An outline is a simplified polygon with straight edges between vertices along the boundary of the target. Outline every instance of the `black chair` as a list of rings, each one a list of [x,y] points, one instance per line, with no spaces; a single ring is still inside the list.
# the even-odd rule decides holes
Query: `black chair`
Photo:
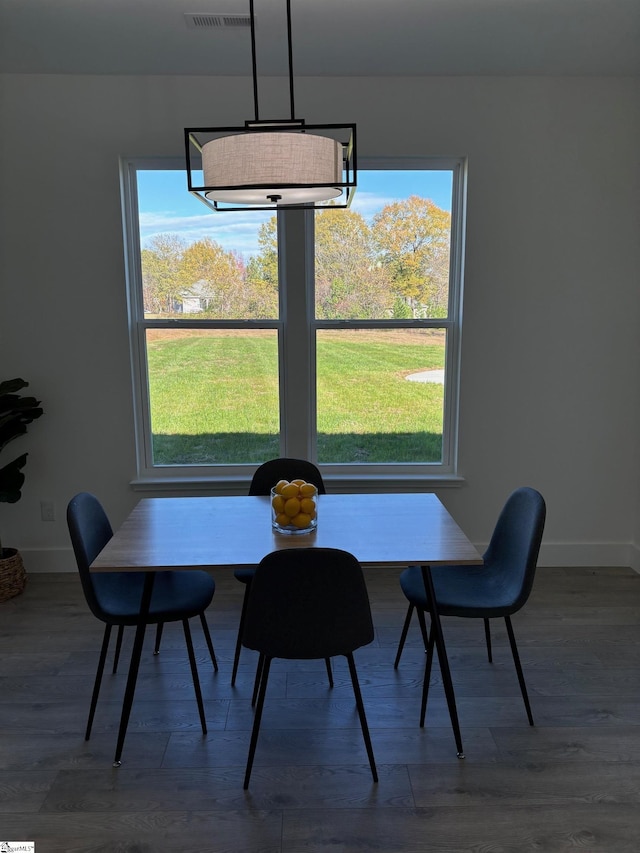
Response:
[[[345,551],[329,548],[296,548],[271,553],[260,562],[252,581],[244,628],[243,645],[260,653],[260,683],[243,788],[248,788],[259,732],[271,662],[275,658],[298,660],[328,659],[343,654],[347,659],[365,745],[374,782],[379,781],[353,656],[355,650],[372,642],[374,635],[370,606],[361,566],[353,555]]]
[[[510,617],[524,606],[529,596],[533,584],[546,515],[545,503],[541,494],[532,488],[522,487],[513,492],[502,509],[481,566],[432,566],[431,570],[438,613],[442,616],[452,616],[483,619],[489,663],[492,662],[490,619],[500,617],[504,618],[521,691],[530,725],[534,724],[522,669]],[[427,654],[423,690],[420,725],[424,725],[434,647],[434,632],[427,633],[424,614],[427,609],[427,600],[420,566],[412,566],[401,573],[400,580],[401,588],[409,603],[394,666],[398,666],[413,613],[416,609]]]
[[[278,481],[282,479],[291,480],[300,478],[316,486],[319,494],[326,494],[323,479],[316,465],[306,460],[286,457],[282,457],[267,461],[258,467],[253,476],[249,490],[249,496],[268,496]],[[256,569],[247,567],[234,570],[234,576],[237,580],[245,585],[245,589],[235,649],[231,681],[231,686],[235,685],[242,644],[242,635],[250,586]],[[333,686],[330,664],[327,664],[329,683]]]
[[[113,672],[116,671],[124,627],[138,625],[145,576],[144,572],[117,572],[91,573],[88,568],[113,535],[111,524],[101,504],[93,494],[82,492],[72,498],[67,507],[67,522],[84,594],[91,612],[106,625],[95,679],[85,739],[89,740],[111,635],[112,626],[119,626]],[[164,571],[156,573],[148,616],[145,624],[157,624],[155,654],[159,649],[160,633],[165,622],[182,621],[202,729],[206,734],[206,722],[189,623],[190,617],[199,616],[215,671],[218,667],[204,612],[211,602],[215,591],[215,583],[208,573],[201,571]]]

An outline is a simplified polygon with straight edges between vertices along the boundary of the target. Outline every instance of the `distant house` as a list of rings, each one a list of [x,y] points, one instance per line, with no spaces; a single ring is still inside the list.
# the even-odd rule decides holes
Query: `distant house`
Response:
[[[189,290],[180,294],[180,301],[176,307],[178,311],[187,314],[199,313],[208,310],[214,301],[215,297],[215,292],[209,282],[205,280],[199,280],[190,287]]]

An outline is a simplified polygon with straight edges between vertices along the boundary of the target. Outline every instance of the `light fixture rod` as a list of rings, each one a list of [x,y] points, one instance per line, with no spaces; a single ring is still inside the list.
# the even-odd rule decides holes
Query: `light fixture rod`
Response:
[[[290,114],[291,120],[295,120],[294,99],[293,61],[292,40],[291,13],[291,0],[287,0],[286,6],[287,10],[287,27],[288,49],[289,82],[290,96]]]
[[[254,0],[250,0],[250,21],[251,41],[252,63],[253,86],[254,94],[254,105],[255,121],[259,122],[259,109],[258,94],[257,73],[256,50],[255,27]]]
[[[292,28],[291,19],[291,0],[286,0],[287,32],[288,66],[290,107],[290,120],[295,121],[294,81],[293,70]],[[255,23],[254,0],[250,0],[250,22],[252,65],[255,121],[260,122],[259,113],[258,85],[257,76],[257,63]]]

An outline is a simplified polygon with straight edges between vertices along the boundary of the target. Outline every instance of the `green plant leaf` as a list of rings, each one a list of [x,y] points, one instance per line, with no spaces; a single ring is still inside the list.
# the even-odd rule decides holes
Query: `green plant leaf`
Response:
[[[21,496],[21,489],[26,477],[20,470],[25,466],[28,454],[24,453],[0,469],[0,502],[13,503],[17,502]]]
[[[0,452],[10,442],[24,435],[27,431],[27,426],[44,413],[39,400],[32,396],[24,396],[18,392],[28,386],[28,382],[18,377],[0,382]],[[14,503],[21,499],[21,489],[26,478],[21,469],[26,465],[27,454],[24,453],[0,469],[0,502]]]
[[[10,416],[4,418],[0,417],[0,450],[6,446],[9,442],[22,435],[26,434],[27,430],[26,425]]]
[[[20,378],[17,378],[0,382],[0,396],[3,396],[7,394],[14,394],[18,391],[28,386],[28,382]]]

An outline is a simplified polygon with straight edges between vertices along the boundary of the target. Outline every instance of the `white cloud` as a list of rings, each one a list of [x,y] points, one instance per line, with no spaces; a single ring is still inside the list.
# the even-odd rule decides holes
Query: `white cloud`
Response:
[[[397,197],[392,195],[382,195],[377,193],[358,190],[351,205],[351,209],[360,214],[368,221],[381,209],[387,204],[397,201]]]
[[[140,213],[139,219],[141,244],[144,249],[157,235],[170,233],[177,234],[190,243],[209,237],[222,245],[225,250],[238,252],[246,258],[260,251],[257,238],[260,223],[269,217],[270,213],[260,216],[253,212],[205,213],[201,215],[189,216],[180,215],[170,211],[158,211],[149,213]]]

